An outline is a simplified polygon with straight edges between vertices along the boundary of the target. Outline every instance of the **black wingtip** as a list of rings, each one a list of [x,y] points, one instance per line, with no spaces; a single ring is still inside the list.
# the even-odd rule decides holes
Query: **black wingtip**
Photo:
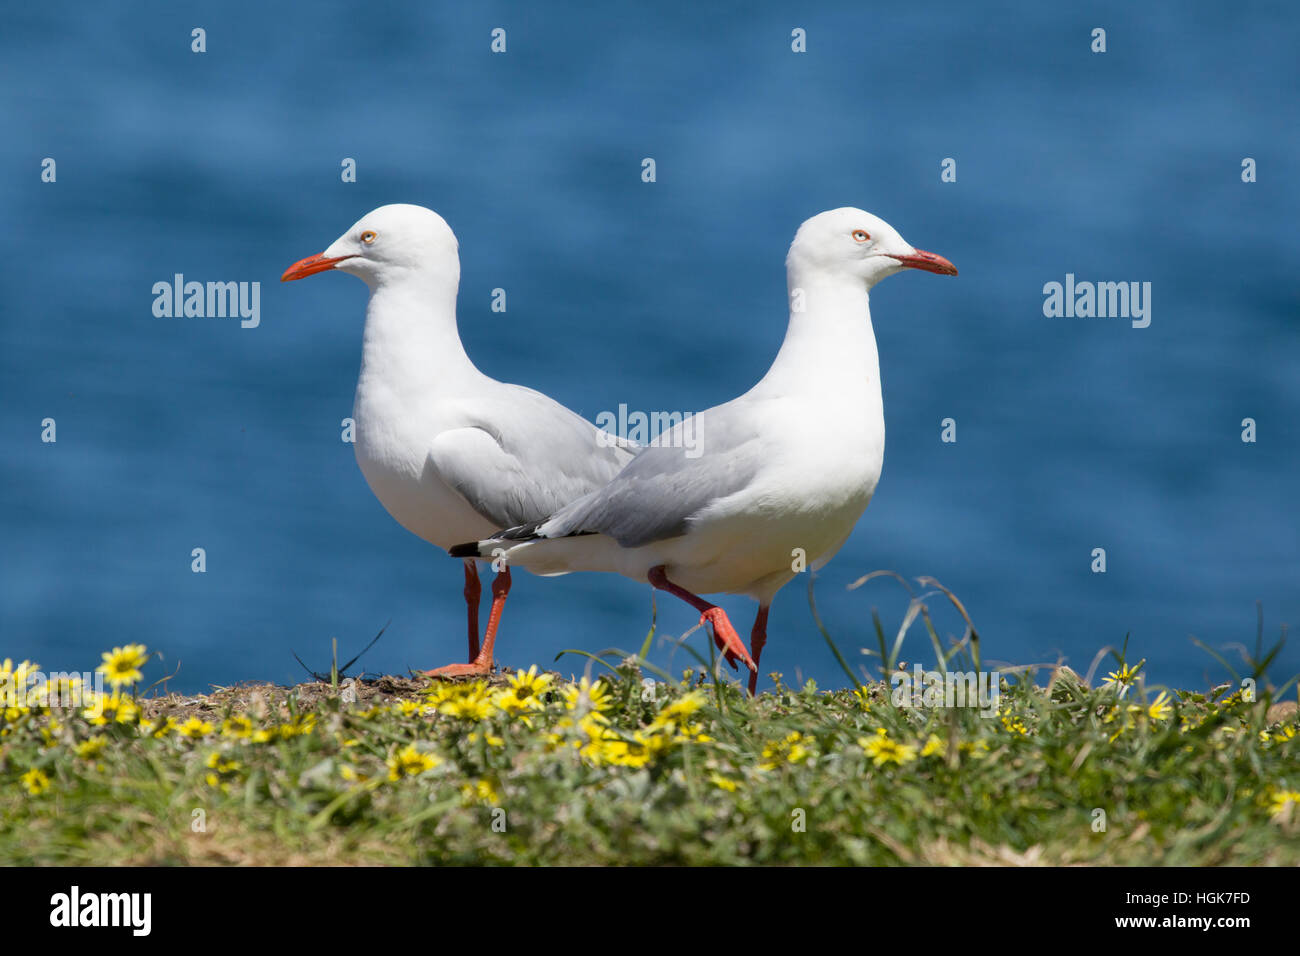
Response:
[[[452,546],[448,551],[449,556],[456,558],[474,558],[480,556],[479,546],[478,542],[469,542]]]

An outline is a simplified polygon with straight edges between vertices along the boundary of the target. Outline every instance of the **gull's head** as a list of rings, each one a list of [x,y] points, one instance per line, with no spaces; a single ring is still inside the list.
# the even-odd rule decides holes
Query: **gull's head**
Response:
[[[455,235],[440,215],[425,207],[406,204],[392,204],[379,207],[363,217],[320,254],[303,259],[289,267],[282,276],[282,281],[290,281],[334,269],[358,276],[372,288],[405,276],[422,274],[445,276],[455,281],[459,278],[458,244]]]
[[[787,265],[803,270],[815,270],[834,275],[857,276],[869,287],[884,278],[906,268],[913,268],[945,275],[957,275],[957,268],[943,257],[914,247],[885,221],[861,209],[846,207],[820,213],[804,222],[798,230],[789,251]]]

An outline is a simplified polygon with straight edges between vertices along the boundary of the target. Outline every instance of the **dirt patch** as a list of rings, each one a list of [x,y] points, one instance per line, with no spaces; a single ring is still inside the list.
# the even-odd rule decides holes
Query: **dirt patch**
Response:
[[[290,715],[288,704],[292,697],[302,709],[312,710],[321,701],[337,698],[346,705],[364,708],[418,697],[434,683],[432,678],[388,675],[344,678],[335,689],[328,681],[315,681],[286,686],[263,682],[247,682],[225,687],[214,687],[210,693],[198,695],[170,694],[143,699],[139,702],[144,715],[151,719],[170,717],[179,722],[195,717],[207,720],[233,714],[246,714],[262,720],[286,720]],[[504,687],[513,671],[504,667],[487,678],[489,686]],[[453,683],[468,682],[476,678],[450,678],[446,682]]]

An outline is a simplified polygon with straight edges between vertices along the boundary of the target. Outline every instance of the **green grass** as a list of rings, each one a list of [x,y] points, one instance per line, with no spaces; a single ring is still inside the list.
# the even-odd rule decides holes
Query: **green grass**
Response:
[[[10,708],[0,715],[0,859],[11,864],[971,864],[1300,864],[1300,737],[1295,704],[1276,704],[1262,680],[1257,703],[1227,685],[1210,694],[1172,693],[1165,713],[1139,680],[1121,699],[1114,685],[1089,688],[1071,671],[1004,678],[1000,714],[985,718],[972,708],[898,708],[879,682],[855,692],[782,687],[753,699],[699,667],[685,679],[644,684],[640,661],[607,655],[601,669],[609,697],[602,726],[578,690],[558,678],[526,702],[501,678],[491,685],[432,685],[408,679],[222,689],[200,699],[141,699],[139,712],[98,727],[74,711]]]

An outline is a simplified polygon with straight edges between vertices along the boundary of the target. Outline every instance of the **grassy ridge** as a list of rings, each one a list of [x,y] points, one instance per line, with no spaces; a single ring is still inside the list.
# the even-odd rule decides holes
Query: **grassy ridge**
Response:
[[[0,860],[13,864],[416,864],[447,863],[682,864],[793,863],[844,864],[969,863],[1300,864],[1300,727],[1294,703],[1250,702],[1227,686],[1209,694],[1149,694],[1122,663],[1116,681],[1094,689],[1063,668],[1047,686],[1005,680],[996,715],[965,707],[896,707],[883,684],[825,694],[811,684],[747,697],[734,685],[690,673],[681,681],[646,683],[635,657],[615,664],[595,684],[528,672],[460,685],[403,679],[228,688],[200,698],[131,699],[129,681],[104,714],[9,706],[0,715]]]

